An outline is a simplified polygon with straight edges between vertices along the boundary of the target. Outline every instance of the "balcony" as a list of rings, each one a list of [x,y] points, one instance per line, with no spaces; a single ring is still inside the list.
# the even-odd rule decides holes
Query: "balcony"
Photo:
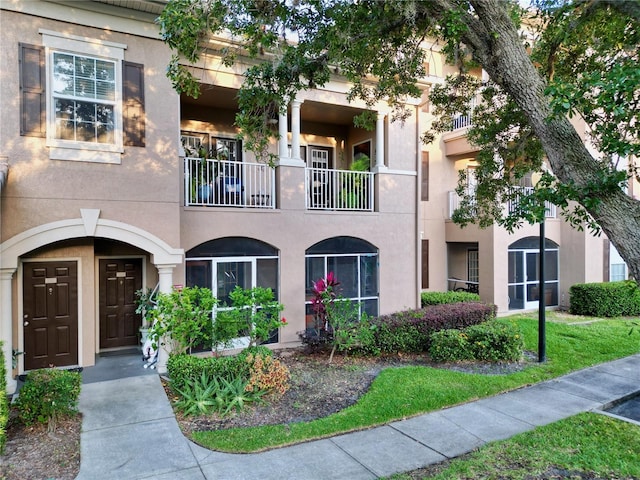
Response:
[[[314,210],[355,211],[374,211],[374,174],[370,172],[343,170],[334,170],[323,168],[306,168],[305,177],[307,209]]]
[[[470,102],[468,110],[453,116],[451,120],[451,129],[443,135],[444,147],[444,152],[446,156],[454,156],[473,154],[478,151],[478,147],[469,143],[467,133],[469,129],[474,123],[473,112],[478,103],[478,98],[474,97]]]
[[[473,125],[473,113],[475,108],[478,104],[478,97],[473,97],[469,103],[468,110],[463,114],[456,115],[452,120],[452,124],[451,129],[452,131],[467,127]]]
[[[553,203],[545,202],[546,211],[545,212],[545,218],[556,218],[557,214],[556,207]],[[514,191],[520,191],[520,195],[530,195],[533,193],[534,187],[514,187]],[[513,212],[517,206],[518,199],[512,200],[507,203],[507,208],[509,213]]]
[[[449,211],[448,218],[451,219],[454,211],[458,208],[462,200],[462,198],[454,191],[449,191],[448,194]]]
[[[459,206],[461,199],[455,191],[448,191],[449,203],[449,214],[448,218],[451,218],[453,213]],[[557,214],[557,210],[554,204],[549,202],[545,202],[546,208],[546,218],[556,218]],[[505,207],[509,214],[515,210],[517,204],[517,200],[513,200],[506,203]],[[521,191],[521,194],[528,195],[533,192],[533,187],[513,187]]]
[[[186,157],[184,161],[184,178],[185,206],[206,206],[252,208],[275,209],[275,170],[266,164]]]

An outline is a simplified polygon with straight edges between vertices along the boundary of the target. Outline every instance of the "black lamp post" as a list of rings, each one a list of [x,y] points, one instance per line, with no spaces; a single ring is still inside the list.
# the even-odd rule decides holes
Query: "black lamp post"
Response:
[[[541,222],[540,223],[539,240],[539,301],[538,324],[539,329],[538,336],[538,362],[542,363],[546,361],[545,317],[546,302],[545,273],[545,224],[546,210],[545,208]]]

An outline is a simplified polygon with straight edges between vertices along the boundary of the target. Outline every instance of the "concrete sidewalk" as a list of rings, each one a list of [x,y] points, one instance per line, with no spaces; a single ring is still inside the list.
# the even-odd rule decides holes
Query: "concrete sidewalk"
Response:
[[[80,409],[83,415],[80,480],[113,479],[220,479],[259,480],[306,479],[372,479],[418,468],[469,452],[488,442],[502,439],[586,411],[597,409],[640,390],[640,354],[583,370],[529,387],[375,428],[256,454],[228,454],[210,451],[193,444],[182,435],[157,375],[136,377],[85,384],[80,397]]]

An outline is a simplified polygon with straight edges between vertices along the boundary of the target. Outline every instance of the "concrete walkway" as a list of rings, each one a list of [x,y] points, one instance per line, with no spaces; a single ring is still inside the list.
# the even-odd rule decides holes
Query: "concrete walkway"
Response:
[[[586,369],[533,386],[371,429],[255,454],[228,454],[209,451],[187,440],[181,433],[157,375],[143,376],[85,384],[80,397],[80,409],[84,415],[81,439],[81,459],[80,480],[112,479],[210,479],[273,480],[294,479],[372,479],[418,468],[469,452],[489,442],[502,439],[586,411],[597,409],[640,390],[640,354]]]

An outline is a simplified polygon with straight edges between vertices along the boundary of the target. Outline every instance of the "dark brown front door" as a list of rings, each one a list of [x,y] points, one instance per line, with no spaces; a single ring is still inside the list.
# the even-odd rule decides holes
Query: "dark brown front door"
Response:
[[[142,288],[142,259],[101,259],[99,265],[99,271],[100,284],[99,288],[100,308],[100,349],[138,345],[138,332],[141,325],[141,315],[135,313],[136,306],[135,301],[135,292]]]
[[[30,370],[52,366],[78,365],[78,307],[77,262],[38,262],[36,263],[24,263],[23,288],[23,321],[25,350],[24,354],[25,370]]]

